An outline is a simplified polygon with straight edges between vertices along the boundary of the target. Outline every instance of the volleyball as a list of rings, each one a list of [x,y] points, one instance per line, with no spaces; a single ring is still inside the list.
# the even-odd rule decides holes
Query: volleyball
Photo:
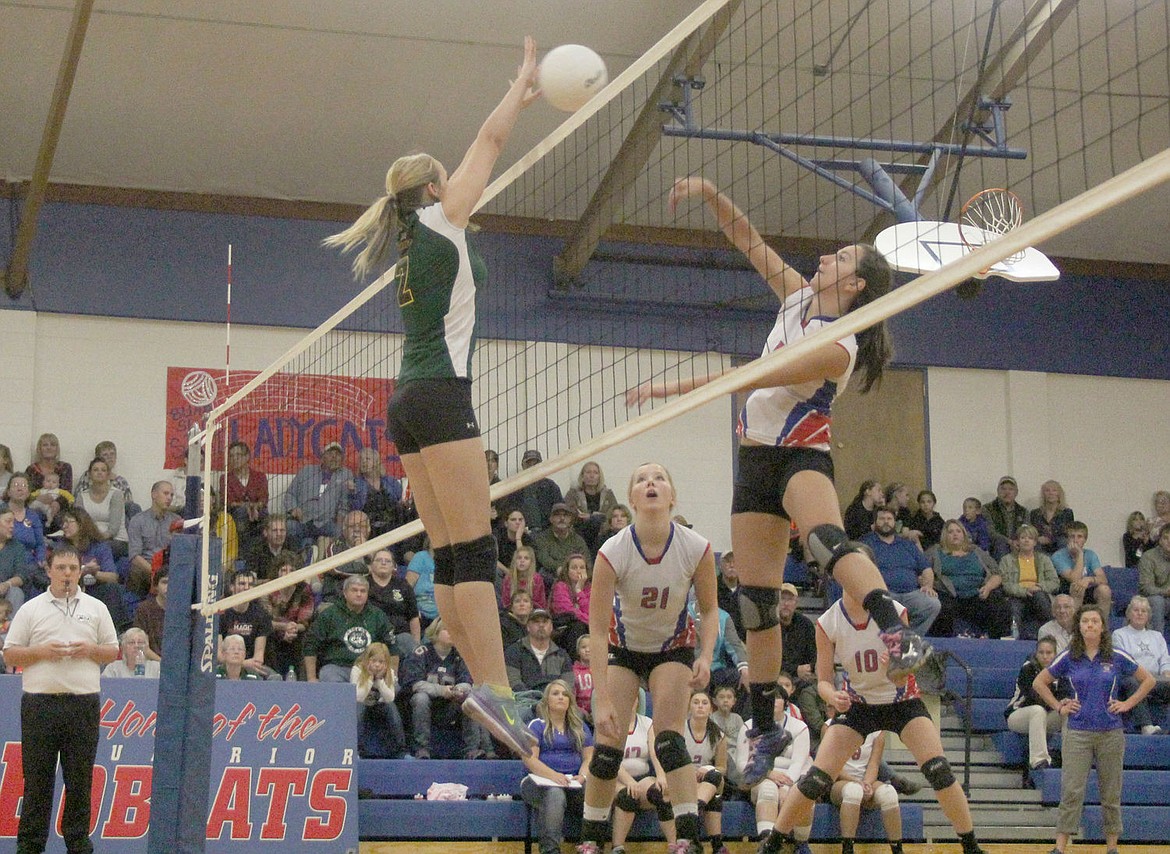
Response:
[[[569,44],[551,49],[541,61],[538,71],[538,83],[543,96],[552,106],[569,113],[579,109],[609,82],[605,61],[593,50],[583,45]]]

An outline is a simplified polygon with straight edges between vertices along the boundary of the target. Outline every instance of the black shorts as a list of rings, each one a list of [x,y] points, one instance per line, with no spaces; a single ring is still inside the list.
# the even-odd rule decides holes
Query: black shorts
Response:
[[[828,722],[830,726],[844,725],[858,733],[863,739],[871,733],[885,730],[900,735],[906,725],[916,718],[930,718],[930,714],[922,700],[917,698],[892,703],[876,704],[854,703],[847,712],[837,715]]]
[[[734,486],[732,514],[751,512],[765,513],[778,516],[785,519],[789,518],[783,507],[783,499],[789,480],[798,472],[809,470],[824,473],[832,482],[834,475],[833,463],[829,453],[813,449],[755,445],[741,445],[738,450],[738,469]]]
[[[472,404],[471,381],[464,378],[417,379],[398,386],[388,406],[387,421],[387,434],[397,447],[400,455],[419,453],[421,448],[479,437],[480,431]]]
[[[608,664],[632,671],[643,681],[648,681],[651,673],[660,665],[668,663],[679,663],[690,669],[695,662],[695,649],[691,647],[682,647],[660,652],[637,652],[610,644],[608,648]]]

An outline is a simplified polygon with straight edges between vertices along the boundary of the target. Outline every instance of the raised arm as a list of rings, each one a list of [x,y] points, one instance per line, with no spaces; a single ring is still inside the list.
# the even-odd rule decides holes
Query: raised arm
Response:
[[[490,178],[493,167],[511,133],[520,111],[536,100],[539,94],[534,88],[537,68],[535,41],[526,36],[524,58],[515,78],[504,97],[484,122],[460,164],[449,177],[446,191],[442,199],[443,212],[452,225],[460,228],[465,227]]]
[[[808,284],[806,280],[767,245],[743,212],[709,180],[698,177],[679,178],[675,183],[667,201],[672,212],[680,200],[692,196],[700,196],[716,215],[719,227],[736,248],[740,250],[781,300]]]

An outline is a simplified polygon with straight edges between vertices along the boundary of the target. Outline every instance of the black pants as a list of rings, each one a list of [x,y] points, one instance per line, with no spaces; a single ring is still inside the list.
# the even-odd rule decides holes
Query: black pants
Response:
[[[23,803],[17,838],[17,854],[39,854],[46,848],[52,813],[56,768],[59,756],[65,788],[62,831],[69,854],[92,854],[94,848],[89,838],[91,811],[92,776],[99,734],[100,695],[45,694],[23,693],[21,702],[22,764],[24,779]]]

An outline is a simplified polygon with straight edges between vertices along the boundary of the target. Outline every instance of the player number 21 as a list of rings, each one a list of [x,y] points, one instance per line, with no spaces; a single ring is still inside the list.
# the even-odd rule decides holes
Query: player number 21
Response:
[[[652,609],[656,608],[665,609],[669,598],[670,588],[665,588],[661,590],[661,599],[659,599],[660,590],[656,587],[644,587],[642,591],[641,608]]]

